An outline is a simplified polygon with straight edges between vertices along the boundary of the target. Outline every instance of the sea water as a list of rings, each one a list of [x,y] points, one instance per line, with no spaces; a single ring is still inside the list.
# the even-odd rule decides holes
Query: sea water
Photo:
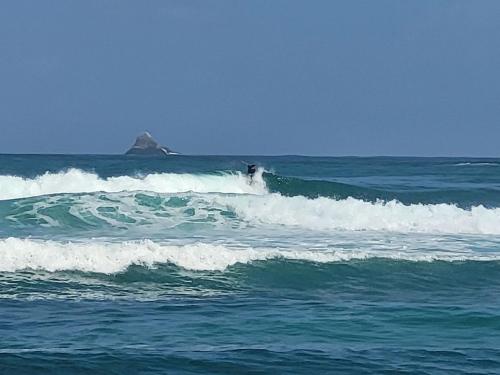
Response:
[[[366,158],[178,156],[159,158],[115,156],[27,155],[0,155],[0,374],[143,373],[201,374],[216,373],[335,373],[500,374],[500,159],[430,158]],[[243,172],[247,167],[241,162],[255,163],[260,167],[251,181]]]

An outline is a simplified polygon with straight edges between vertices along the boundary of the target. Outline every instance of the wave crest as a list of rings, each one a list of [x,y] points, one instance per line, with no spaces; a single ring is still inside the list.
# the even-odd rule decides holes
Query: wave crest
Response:
[[[60,271],[78,271],[111,274],[125,271],[130,265],[139,265],[152,268],[157,264],[170,263],[185,269],[196,271],[222,271],[233,265],[276,259],[295,260],[322,263],[340,262],[376,258],[415,261],[462,261],[466,260],[483,261],[500,260],[500,253],[481,253],[468,250],[456,251],[436,251],[380,249],[363,249],[349,250],[345,249],[313,250],[241,247],[233,247],[199,242],[194,244],[178,245],[159,244],[149,240],[114,243],[94,241],[90,242],[59,242],[48,240],[38,240],[15,238],[0,239],[0,272],[13,272],[27,269],[53,272]]]
[[[13,238],[8,238],[0,241],[0,271],[11,272],[26,269],[53,271],[74,270],[109,274],[124,271],[128,266],[137,265],[152,267],[156,264],[171,263],[186,269],[200,271],[221,271],[234,264],[283,257],[289,259],[297,259],[324,262],[334,261],[340,259],[333,254],[310,251],[282,251],[273,249],[257,250],[252,248],[234,249],[221,245],[202,243],[197,243],[186,245],[162,245],[149,240],[115,243],[97,242],[79,243],[48,241]]]
[[[76,169],[70,169],[64,172],[54,173],[46,173],[31,179],[16,176],[0,175],[0,200],[16,199],[36,196],[65,193],[111,192],[130,191],[147,191],[161,193],[170,193],[191,192],[208,193],[213,192],[243,194],[263,194],[267,191],[262,176],[262,169],[254,176],[253,183],[249,184],[247,176],[241,173],[209,174],[202,175],[192,174],[160,173],[149,174],[143,177],[123,176],[102,178],[95,174]]]

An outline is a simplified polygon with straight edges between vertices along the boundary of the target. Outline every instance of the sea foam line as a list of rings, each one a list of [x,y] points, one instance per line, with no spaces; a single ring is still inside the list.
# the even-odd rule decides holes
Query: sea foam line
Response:
[[[410,251],[403,249],[397,252],[393,249],[381,250],[361,249],[355,250],[340,249],[330,250],[298,250],[270,248],[233,248],[218,244],[200,243],[181,245],[160,244],[147,240],[116,243],[94,241],[83,243],[62,242],[15,238],[0,239],[0,272],[12,272],[29,269],[34,270],[43,270],[51,272],[69,270],[110,274],[125,271],[130,265],[139,265],[147,267],[153,267],[158,264],[170,263],[189,270],[200,271],[222,271],[233,265],[273,259],[298,260],[322,263],[338,262],[374,258],[385,258],[398,260],[421,261],[441,260],[445,261],[482,260],[500,260],[500,253],[479,253],[465,250],[453,252],[435,251]]]
[[[463,162],[454,164],[452,165],[456,166],[499,166],[500,164],[495,162]]]

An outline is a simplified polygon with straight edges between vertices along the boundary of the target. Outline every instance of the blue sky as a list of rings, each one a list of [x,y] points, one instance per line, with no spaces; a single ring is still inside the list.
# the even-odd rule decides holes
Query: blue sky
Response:
[[[401,155],[432,156],[439,155],[500,156],[500,1],[379,0],[313,1],[276,0],[218,1],[124,1],[112,0],[80,1],[41,1],[5,0],[0,6],[0,153],[120,153],[125,151],[141,131],[148,130],[160,142],[183,153],[206,154]]]

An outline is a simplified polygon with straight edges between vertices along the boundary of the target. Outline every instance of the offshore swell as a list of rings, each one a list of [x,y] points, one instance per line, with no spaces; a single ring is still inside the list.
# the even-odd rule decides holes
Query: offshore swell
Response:
[[[184,373],[231,372],[308,372],[312,370],[363,373],[390,371],[430,373],[496,373],[499,368],[499,322],[500,256],[499,164],[497,160],[337,158],[257,158],[261,168],[252,186],[238,170],[241,159],[228,157],[212,158],[181,157],[147,160],[139,158],[85,156],[0,156],[0,282],[2,286],[0,316],[5,339],[0,348],[0,366],[8,371],[95,371],[120,373],[131,368],[139,372],[170,371]]]

